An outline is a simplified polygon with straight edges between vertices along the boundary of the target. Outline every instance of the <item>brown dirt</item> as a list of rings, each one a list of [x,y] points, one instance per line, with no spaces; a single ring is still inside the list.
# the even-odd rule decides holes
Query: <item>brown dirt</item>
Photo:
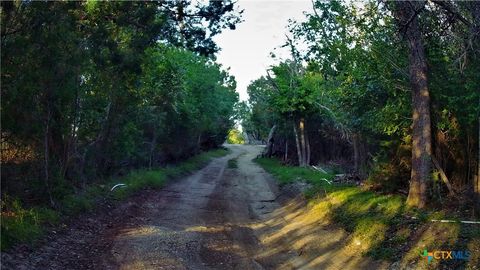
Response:
[[[386,263],[376,262],[360,256],[360,250],[351,244],[353,240],[342,230],[322,223],[320,214],[316,216],[312,207],[307,207],[302,197],[280,192],[274,181],[263,169],[251,161],[263,150],[258,146],[232,146],[232,154],[216,159],[207,166],[193,175],[171,183],[161,190],[146,190],[111,210],[82,217],[73,225],[55,233],[51,233],[41,245],[35,248],[18,247],[11,252],[2,254],[2,269],[385,269]],[[238,168],[227,168],[228,159],[237,159]]]

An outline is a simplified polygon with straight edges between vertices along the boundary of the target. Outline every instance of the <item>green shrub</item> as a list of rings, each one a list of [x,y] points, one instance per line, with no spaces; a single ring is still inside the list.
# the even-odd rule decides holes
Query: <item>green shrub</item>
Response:
[[[88,197],[83,194],[73,194],[66,196],[61,202],[61,204],[62,212],[67,215],[74,215],[93,209],[93,201],[88,199]]]
[[[409,171],[404,169],[394,164],[385,162],[382,162],[375,164],[365,183],[367,187],[373,190],[381,191],[389,193],[396,191],[406,186],[407,181],[404,180],[409,178]]]
[[[55,224],[58,222],[59,218],[58,214],[52,210],[44,208],[35,208],[27,209],[23,207],[18,199],[13,199],[5,195],[1,202],[1,250],[7,249],[14,244],[18,242],[32,242],[40,236],[42,232],[42,228],[41,225],[45,223]]]

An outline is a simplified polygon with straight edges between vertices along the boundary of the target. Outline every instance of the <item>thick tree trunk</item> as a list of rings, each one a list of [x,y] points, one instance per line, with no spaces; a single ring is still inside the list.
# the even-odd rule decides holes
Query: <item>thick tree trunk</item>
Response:
[[[354,156],[354,171],[362,177],[366,175],[366,165],[367,161],[365,145],[360,134],[356,133],[355,132],[352,136],[352,140]]]
[[[427,199],[426,197],[427,185],[430,177],[431,167],[431,157],[432,151],[431,140],[430,100],[427,76],[427,65],[422,38],[421,30],[419,25],[418,14],[424,7],[425,1],[397,1],[394,13],[398,21],[400,29],[404,32],[408,43],[409,53],[409,68],[410,80],[412,91],[413,127],[412,136],[412,164],[410,186],[407,203],[410,206],[421,208],[425,207]]]

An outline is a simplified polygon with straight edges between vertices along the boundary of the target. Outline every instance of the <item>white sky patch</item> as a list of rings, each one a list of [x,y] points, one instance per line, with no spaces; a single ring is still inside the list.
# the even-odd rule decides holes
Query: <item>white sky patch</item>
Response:
[[[312,10],[312,5],[310,0],[292,0],[288,1],[270,0],[239,0],[237,4],[240,10],[244,8],[243,18],[244,22],[238,24],[236,30],[226,30],[214,38],[221,50],[217,55],[217,62],[221,63],[226,70],[230,66],[229,74],[235,76],[237,83],[237,90],[241,100],[247,100],[248,96],[246,90],[250,82],[266,74],[266,70],[273,64],[277,62],[269,56],[273,51],[279,59],[284,59],[289,57],[289,50],[286,48],[278,48],[286,42],[285,36],[288,32],[287,27],[289,18],[299,21],[304,21],[305,19],[303,12]]]

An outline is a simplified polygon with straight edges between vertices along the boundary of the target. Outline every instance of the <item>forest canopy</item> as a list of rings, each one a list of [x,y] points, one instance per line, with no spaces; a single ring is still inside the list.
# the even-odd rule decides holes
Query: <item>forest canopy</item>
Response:
[[[291,22],[285,46],[291,50],[291,57],[270,68],[264,76],[252,82],[248,88],[250,99],[244,114],[243,126],[250,138],[267,142],[269,147],[265,154],[279,156],[286,163],[304,166],[333,163],[342,165],[362,179],[373,189],[408,194],[407,204],[423,208],[429,200],[439,203],[446,192],[479,204],[480,200],[479,121],[480,97],[480,4],[475,1],[313,1],[313,11],[307,13],[305,22]]]
[[[125,174],[129,169],[150,168],[185,159],[201,151],[217,147],[222,144],[233,125],[234,105],[238,100],[235,79],[215,62],[215,53],[219,49],[211,38],[226,28],[233,29],[240,20],[241,13],[231,1],[192,2],[188,1],[159,1],[147,2],[125,1],[73,1],[59,2],[20,1],[10,2],[2,1],[1,55],[2,63],[2,193],[20,197],[28,201],[43,202],[55,207],[61,207],[61,200],[73,193],[80,193],[90,184],[111,176]]]

